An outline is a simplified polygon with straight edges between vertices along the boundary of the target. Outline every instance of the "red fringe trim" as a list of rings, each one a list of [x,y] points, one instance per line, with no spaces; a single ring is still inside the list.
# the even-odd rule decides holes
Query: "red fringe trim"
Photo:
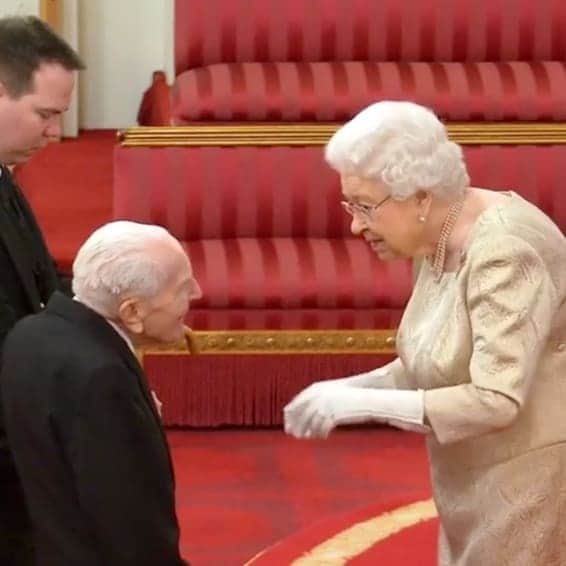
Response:
[[[321,354],[305,355],[213,355],[193,356],[181,355],[149,355],[145,357],[144,364],[150,383],[163,403],[163,423],[170,426],[217,427],[226,425],[241,426],[278,426],[282,424],[282,410],[292,397],[309,384],[322,379],[340,377],[354,374],[378,367],[391,359],[391,355],[325,355]]]

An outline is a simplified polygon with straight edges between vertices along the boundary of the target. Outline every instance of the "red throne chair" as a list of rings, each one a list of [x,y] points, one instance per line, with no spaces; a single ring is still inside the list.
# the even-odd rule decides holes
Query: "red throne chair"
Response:
[[[478,2],[470,0],[421,2],[304,0],[177,0],[175,28],[176,75],[172,88],[166,86],[163,75],[145,97],[140,117],[149,126],[125,130],[115,151],[114,217],[163,224],[185,244],[205,296],[192,307],[187,323],[192,327],[193,354],[180,347],[144,352],[145,368],[164,402],[167,424],[197,426],[281,424],[281,407],[298,390],[316,379],[344,375],[375,367],[394,354],[395,330],[411,290],[411,266],[406,262],[381,264],[361,240],[350,237],[347,220],[341,209],[338,177],[324,164],[322,146],[337,126],[370,102],[381,99],[409,99],[431,107],[448,122],[452,138],[464,145],[474,185],[515,190],[541,207],[566,231],[566,192],[561,190],[561,173],[566,155],[566,5],[556,2],[543,11],[526,0]]]

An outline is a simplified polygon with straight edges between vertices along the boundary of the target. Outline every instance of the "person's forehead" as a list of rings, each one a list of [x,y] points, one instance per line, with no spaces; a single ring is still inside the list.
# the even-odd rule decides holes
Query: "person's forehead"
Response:
[[[191,262],[189,256],[183,251],[180,253],[175,255],[175,263],[177,268],[177,272],[180,279],[187,280],[193,278],[193,270]]]
[[[363,200],[361,199],[370,200],[380,199],[387,196],[387,190],[385,186],[377,181],[365,178],[354,176],[343,176],[341,177],[343,193],[349,199]]]
[[[75,76],[75,71],[69,70],[59,63],[55,62],[41,62],[33,73],[33,78],[35,82],[46,81],[53,81],[58,82],[60,81],[67,82]]]
[[[28,94],[38,99],[48,99],[53,104],[66,104],[72,92],[75,81],[75,74],[56,63],[42,63],[38,69],[33,73],[32,88]]]

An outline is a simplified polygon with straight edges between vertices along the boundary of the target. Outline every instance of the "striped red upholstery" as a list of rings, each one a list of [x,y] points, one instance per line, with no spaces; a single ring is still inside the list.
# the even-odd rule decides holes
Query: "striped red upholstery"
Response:
[[[377,328],[389,328],[396,325],[410,292],[410,268],[407,262],[380,263],[363,241],[349,236],[347,219],[339,205],[340,195],[337,175],[323,163],[321,147],[217,147],[115,148],[114,217],[164,225],[183,241],[205,294],[194,306],[188,321],[196,328]],[[465,150],[473,185],[494,189],[512,189],[544,209],[566,233],[566,191],[562,190],[562,174],[566,157],[566,146],[469,146]]]
[[[412,100],[432,108],[445,119],[455,121],[530,121],[534,120],[561,121],[566,119],[566,62],[529,62],[525,61],[465,63],[383,62],[350,62],[301,62],[216,64],[186,71],[178,76],[173,91],[173,114],[175,123],[179,125],[195,121],[345,121],[372,102],[385,99]]]
[[[177,75],[186,70],[218,63],[244,62],[325,61],[513,61],[566,60],[566,3],[561,0],[547,0],[540,2],[528,0],[296,0],[175,0],[175,58]]]
[[[114,159],[114,214],[116,218],[127,218],[164,225],[182,241],[234,238],[342,238],[350,235],[348,219],[340,207],[339,177],[324,163],[322,146],[297,147],[275,146],[268,147],[240,146],[235,147],[196,147],[136,148],[116,147]],[[496,189],[514,189],[540,207],[566,232],[566,192],[563,188],[563,175],[566,158],[566,145],[516,146],[466,146],[464,150],[473,184]]]
[[[504,146],[467,146],[464,151],[471,178],[472,185],[497,190],[513,190],[540,208],[553,219],[562,231],[566,234],[566,192],[564,188],[563,177],[566,160],[566,145],[557,145],[535,146],[523,145],[515,146],[508,145]]]
[[[349,235],[348,220],[339,204],[340,193],[338,176],[324,163],[321,147],[240,147],[217,147],[117,148],[115,155],[115,175],[114,208],[116,215],[164,225],[181,240],[247,237],[284,237],[339,238]]]
[[[378,322],[388,328],[397,323],[410,292],[410,268],[408,263],[383,264],[377,261],[364,241],[350,237],[348,219],[341,208],[338,176],[324,164],[321,147],[254,147],[116,148],[115,160],[114,216],[164,225],[184,242],[203,290],[203,298],[194,305],[201,315],[188,321],[196,328],[371,328],[372,323]]]
[[[187,251],[193,262],[196,275],[203,288],[203,297],[196,306],[204,308],[237,309],[334,309],[403,308],[410,293],[410,269],[405,262],[384,263],[376,261],[374,254],[363,240],[351,238],[330,239],[322,238],[238,238],[234,239],[199,240],[186,242]]]
[[[541,4],[528,0],[333,0],[175,0],[175,54],[176,78],[170,102],[155,83],[147,96],[155,106],[171,108],[171,116],[153,119],[154,112],[144,112],[139,124],[152,125],[184,124],[194,121],[345,121],[371,102],[382,99],[409,99],[427,105],[448,120],[496,121],[501,120],[564,120],[566,41],[566,1],[546,0]]]

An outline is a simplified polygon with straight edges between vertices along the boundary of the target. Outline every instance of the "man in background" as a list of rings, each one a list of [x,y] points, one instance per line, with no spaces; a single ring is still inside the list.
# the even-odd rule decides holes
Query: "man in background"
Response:
[[[37,566],[180,566],[185,564],[179,553],[179,531],[175,511],[173,471],[165,435],[143,372],[136,358],[134,348],[157,342],[167,343],[183,341],[185,330],[183,322],[191,300],[201,297],[201,290],[194,277],[190,262],[180,243],[162,227],[123,221],[109,223],[95,231],[80,249],[73,266],[74,300],[56,291],[43,311],[19,321],[7,337],[4,347],[4,365],[0,380],[6,431],[26,497],[33,524]]]
[[[35,218],[25,198],[11,176],[8,166],[24,163],[37,151],[61,136],[61,117],[68,108],[74,86],[76,71],[83,68],[83,63],[75,52],[42,21],[34,17],[8,17],[0,19],[0,350],[8,332],[18,320],[29,314],[39,312],[61,283]],[[13,463],[7,445],[0,411],[0,565],[21,566],[34,564],[31,531],[23,497]]]

